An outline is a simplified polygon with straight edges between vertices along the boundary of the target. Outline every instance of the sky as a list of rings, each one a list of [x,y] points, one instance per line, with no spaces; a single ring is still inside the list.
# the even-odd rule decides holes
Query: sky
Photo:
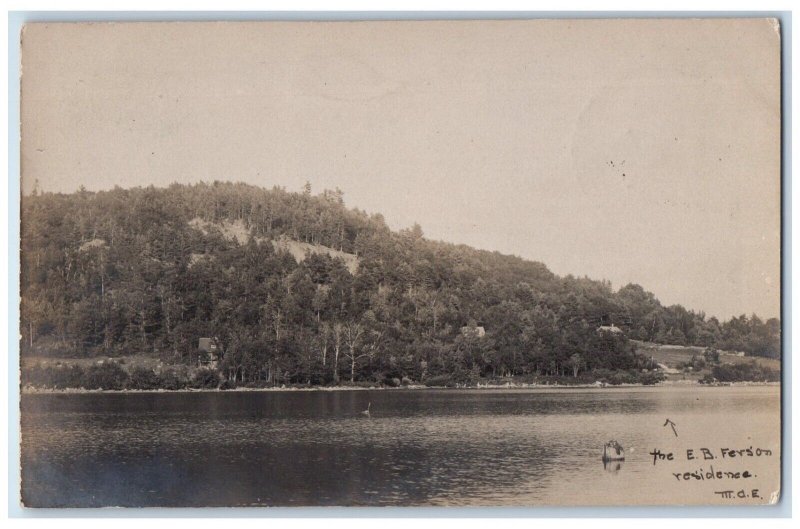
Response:
[[[610,280],[615,289],[634,281],[653,293],[665,304],[677,304],[724,319],[744,313],[776,318],[780,312],[780,45],[775,23],[765,19],[629,20],[458,21],[446,22],[31,24],[24,28],[22,50],[22,190],[72,192],[83,184],[88,190],[226,180],[299,191],[307,180],[315,193],[339,187],[349,206],[383,214],[390,227],[401,230],[418,221],[427,237],[542,261],[555,273]]]

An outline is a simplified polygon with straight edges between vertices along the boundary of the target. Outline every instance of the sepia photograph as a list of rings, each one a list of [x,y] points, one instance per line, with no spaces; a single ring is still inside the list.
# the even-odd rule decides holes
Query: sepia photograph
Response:
[[[782,26],[776,18],[605,18],[487,20],[28,22],[20,36],[20,145],[19,492],[23,509],[117,507],[496,507],[767,506],[779,503],[782,489],[781,134]]]

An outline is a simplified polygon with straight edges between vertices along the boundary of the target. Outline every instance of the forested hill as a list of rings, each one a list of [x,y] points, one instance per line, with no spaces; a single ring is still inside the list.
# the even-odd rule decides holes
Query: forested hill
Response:
[[[742,316],[723,323],[679,306],[663,307],[653,295],[633,283],[614,292],[608,282],[552,274],[543,263],[426,239],[419,226],[393,233],[380,215],[347,208],[340,191],[312,194],[310,186],[296,193],[241,184],[217,183],[188,185],[27,196],[22,199],[22,286],[21,329],[23,354],[72,356],[149,354],[171,363],[196,363],[199,337],[215,337],[224,353],[221,372],[245,379],[278,376],[287,381],[373,380],[390,374],[417,380],[439,375],[485,376],[533,373],[559,375],[602,369],[636,369],[647,366],[644,358],[634,353],[628,339],[709,346],[777,358],[780,353],[780,321]]]

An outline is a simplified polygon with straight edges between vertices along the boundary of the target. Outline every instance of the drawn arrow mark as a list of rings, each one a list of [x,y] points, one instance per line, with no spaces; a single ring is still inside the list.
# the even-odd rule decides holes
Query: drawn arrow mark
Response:
[[[676,437],[678,436],[675,426],[676,426],[676,423],[675,423],[668,418],[667,417],[666,421],[663,426],[665,427],[668,425],[670,425],[672,429],[672,430]]]

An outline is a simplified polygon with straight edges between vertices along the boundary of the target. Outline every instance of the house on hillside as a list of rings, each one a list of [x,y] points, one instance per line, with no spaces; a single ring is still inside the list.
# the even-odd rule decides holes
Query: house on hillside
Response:
[[[485,328],[480,325],[465,325],[460,330],[462,335],[466,337],[470,337],[481,338],[485,337],[486,333]]]
[[[621,334],[623,333],[622,329],[618,327],[612,323],[611,325],[602,325],[598,327],[596,331],[600,334],[608,333],[613,334]]]
[[[217,338],[201,337],[198,342],[199,360],[199,364],[213,369],[216,369],[222,358],[222,353]]]

